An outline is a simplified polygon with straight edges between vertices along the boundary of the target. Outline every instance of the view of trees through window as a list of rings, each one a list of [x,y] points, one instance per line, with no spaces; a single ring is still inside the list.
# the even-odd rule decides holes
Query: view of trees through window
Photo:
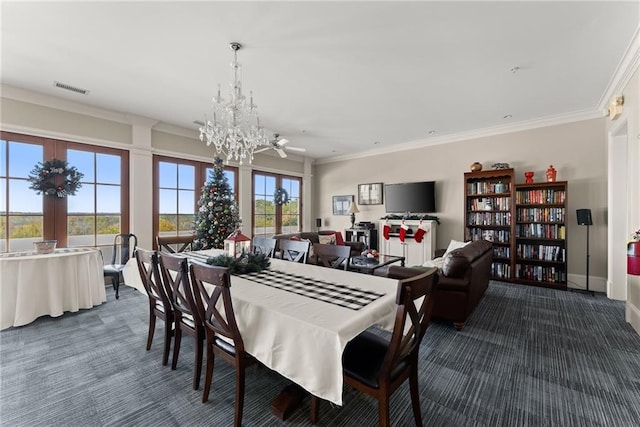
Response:
[[[253,194],[254,198],[253,215],[253,235],[269,237],[276,234],[296,232],[300,230],[301,218],[301,178],[254,172],[253,177]],[[288,203],[278,206],[273,199],[277,188],[282,188],[287,192],[289,199]]]
[[[212,164],[208,163],[155,155],[154,160],[155,203],[154,228],[154,235],[168,236],[173,235],[187,235],[194,232],[195,222],[196,203],[200,196],[201,189],[206,180],[208,180],[213,170]],[[230,185],[237,198],[237,168],[231,167],[226,167],[224,173],[227,177]]]
[[[3,132],[0,142],[0,252],[10,251],[33,250],[33,242],[45,239],[57,239],[60,246],[96,246],[112,244],[114,236],[123,230],[123,195],[122,170],[129,158],[124,151],[62,141]],[[38,163],[53,158],[64,159],[83,174],[81,185],[76,194],[61,198],[54,196],[44,196],[29,188],[28,176]]]

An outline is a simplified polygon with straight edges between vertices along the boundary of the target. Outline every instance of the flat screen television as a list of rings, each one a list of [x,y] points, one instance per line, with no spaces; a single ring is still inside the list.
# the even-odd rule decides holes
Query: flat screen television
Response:
[[[427,182],[419,182],[392,184],[384,184],[384,191],[385,211],[388,213],[432,213],[436,212],[435,195],[435,181],[429,181]]]

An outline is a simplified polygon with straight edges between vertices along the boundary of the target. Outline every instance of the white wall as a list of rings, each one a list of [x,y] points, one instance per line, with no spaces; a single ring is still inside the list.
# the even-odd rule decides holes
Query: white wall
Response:
[[[557,170],[557,180],[568,180],[568,268],[570,287],[584,287],[586,276],[586,228],[577,225],[575,209],[588,208],[592,210],[594,226],[590,227],[590,288],[605,292],[607,267],[607,177],[605,119],[601,118],[469,140],[350,160],[318,164],[315,169],[315,183],[314,202],[318,208],[317,212],[327,227],[341,229],[349,226],[349,218],[345,216],[332,216],[331,197],[335,195],[357,195],[357,184],[382,182],[391,183],[435,180],[438,216],[442,222],[437,231],[437,246],[445,249],[451,239],[462,240],[464,231],[463,173],[469,171],[469,166],[475,161],[481,162],[486,170],[497,162],[508,162],[515,170],[517,183],[524,182],[524,171],[535,171],[534,182],[545,181],[544,173],[551,163]],[[361,206],[357,219],[374,221],[385,215],[383,205]]]

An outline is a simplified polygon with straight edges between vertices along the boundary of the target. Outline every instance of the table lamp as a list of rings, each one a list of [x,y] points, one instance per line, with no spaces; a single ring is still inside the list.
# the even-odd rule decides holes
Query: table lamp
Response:
[[[355,226],[355,213],[359,213],[359,210],[355,202],[356,201],[352,201],[350,207],[348,211],[351,215],[350,214],[351,224],[351,228],[354,228]]]

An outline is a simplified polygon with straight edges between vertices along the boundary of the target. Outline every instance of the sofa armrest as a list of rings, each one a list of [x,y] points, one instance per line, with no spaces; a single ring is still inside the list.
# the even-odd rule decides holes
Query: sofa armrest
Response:
[[[399,280],[412,277],[420,274],[432,268],[433,267],[422,267],[418,268],[414,267],[404,267],[396,265],[390,265],[387,271],[386,277]]]

